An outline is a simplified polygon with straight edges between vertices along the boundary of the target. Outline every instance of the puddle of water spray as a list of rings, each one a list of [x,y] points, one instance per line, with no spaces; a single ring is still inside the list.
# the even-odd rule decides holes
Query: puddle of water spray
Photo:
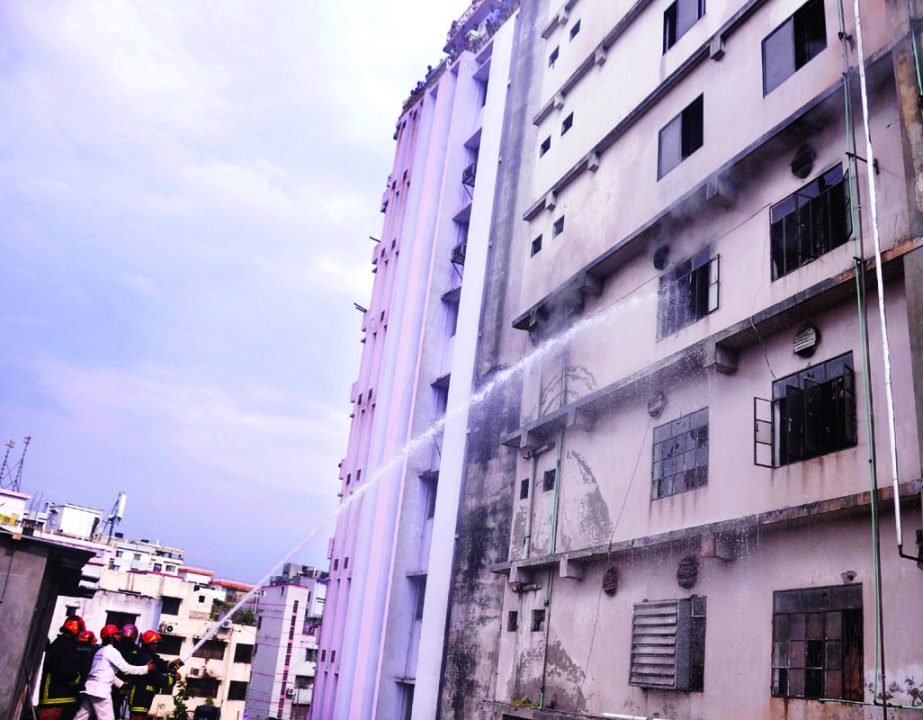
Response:
[[[469,410],[485,401],[497,390],[547,356],[565,347],[571,340],[613,316],[618,311],[629,310],[656,295],[635,294],[642,288],[638,288],[595,314],[579,321],[560,334],[547,340],[513,365],[500,371],[466,401],[452,408],[423,432],[411,439],[395,453],[394,457],[376,471],[367,482],[352,493],[334,512],[327,516],[270,568],[238,602],[216,621],[214,626],[181,659],[184,663],[220,631],[224,620],[230,618],[253,598],[283,564],[289,561],[309,542],[373,487],[386,474],[437,436],[444,428],[447,418]]]

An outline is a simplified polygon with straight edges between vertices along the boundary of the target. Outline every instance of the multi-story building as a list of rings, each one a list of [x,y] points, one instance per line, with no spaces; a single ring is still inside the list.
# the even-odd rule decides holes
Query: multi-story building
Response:
[[[537,0],[520,8],[503,143],[474,384],[487,390],[498,375],[505,381],[471,414],[438,718],[829,718],[914,717],[912,710],[882,710],[881,701],[916,707],[923,674],[919,613],[923,579],[917,559],[921,534],[919,501],[895,515],[895,499],[919,498],[923,420],[923,158],[920,69],[911,33],[918,28],[918,5],[871,0],[753,0],[708,4],[700,0],[623,3]],[[889,345],[885,351],[878,296],[883,293]]]
[[[375,278],[371,300],[363,318],[364,347],[359,376],[352,389],[353,419],[347,454],[340,467],[343,505],[331,546],[330,584],[322,628],[312,718],[431,717],[436,705],[445,612],[448,601],[454,523],[462,471],[465,432],[487,251],[512,48],[514,2],[478,0],[452,25],[446,48],[448,54],[412,92],[397,123],[395,160],[382,201],[385,222],[372,254]]]
[[[256,606],[257,626],[251,679],[247,695],[246,712],[251,720],[304,720],[308,717],[312,701],[318,653],[317,636],[324,608],[327,577],[325,573],[314,568],[287,563],[279,576],[273,577],[268,585],[260,589]]]

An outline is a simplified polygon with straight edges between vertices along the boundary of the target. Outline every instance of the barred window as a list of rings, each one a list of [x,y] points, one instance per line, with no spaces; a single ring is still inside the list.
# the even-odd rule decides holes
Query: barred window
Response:
[[[816,698],[832,698],[859,701],[863,700],[863,645],[862,590],[860,584],[774,592],[772,660],[772,695],[783,697]]]

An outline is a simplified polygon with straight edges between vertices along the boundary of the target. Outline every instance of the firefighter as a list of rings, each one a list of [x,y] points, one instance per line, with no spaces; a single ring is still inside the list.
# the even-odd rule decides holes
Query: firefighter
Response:
[[[101,630],[102,646],[94,656],[91,669],[81,696],[78,710],[73,720],[89,720],[92,714],[99,720],[114,720],[114,714],[111,693],[113,685],[118,685],[122,682],[116,677],[116,670],[128,675],[144,675],[157,668],[153,663],[134,665],[124,660],[117,646],[122,639],[121,632],[116,625],[107,625]]]
[[[139,629],[133,624],[124,624],[120,632],[120,640],[116,642],[116,646],[125,661],[132,665],[142,664],[139,658],[140,650],[137,644]],[[121,719],[125,717],[125,709],[132,682],[122,672],[116,672],[116,676],[122,683],[112,688],[112,699],[115,718]]]
[[[82,673],[77,641],[79,634],[85,630],[84,621],[78,616],[73,616],[66,619],[60,630],[58,637],[47,646],[40,688],[37,718],[41,720],[70,720],[76,711],[79,698],[80,686],[85,677]]]
[[[91,667],[93,658],[99,648],[95,634],[91,631],[85,630],[78,635],[77,642],[77,646],[78,654],[80,659],[81,675],[84,679],[89,675],[89,671]]]
[[[146,676],[135,681],[132,685],[128,698],[130,720],[147,720],[149,711],[155,696],[159,693],[172,694],[174,685],[180,678],[177,670],[181,663],[178,659],[170,663],[159,656],[158,652],[161,635],[153,630],[147,630],[141,636],[141,646],[139,656],[139,661],[153,663],[157,669]]]

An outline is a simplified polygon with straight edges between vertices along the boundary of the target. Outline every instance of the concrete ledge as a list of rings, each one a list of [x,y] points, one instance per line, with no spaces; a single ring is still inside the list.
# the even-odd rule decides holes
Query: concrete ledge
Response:
[[[718,366],[716,356],[734,357],[741,350],[757,344],[761,339],[789,326],[799,315],[815,313],[852,297],[855,291],[855,271],[847,270],[828,278],[686,347],[608,385],[578,399],[536,420],[525,424],[505,437],[502,441],[504,445],[525,450],[543,445],[555,433],[571,424],[570,419],[579,416],[590,419],[610,409],[622,400],[636,396],[659,385],[665,378],[712,367],[723,373],[731,368]],[[905,239],[883,254],[883,274],[887,280],[902,275],[903,256],[923,245],[923,238]],[[874,259],[870,257],[864,265],[869,292],[875,288]]]
[[[515,567],[517,573],[521,574],[533,569],[580,561],[590,563],[645,550],[675,546],[702,547],[703,537],[710,543],[709,535],[725,543],[729,537],[741,537],[757,531],[769,532],[803,526],[816,522],[827,522],[838,518],[864,514],[870,507],[871,492],[859,493],[761,512],[756,514],[688,527],[633,539],[497,564],[489,568],[492,573],[507,574]],[[916,479],[900,484],[900,499],[920,497],[923,481]],[[878,494],[880,512],[886,515],[891,512],[890,502],[894,499],[891,486],[879,487]]]

